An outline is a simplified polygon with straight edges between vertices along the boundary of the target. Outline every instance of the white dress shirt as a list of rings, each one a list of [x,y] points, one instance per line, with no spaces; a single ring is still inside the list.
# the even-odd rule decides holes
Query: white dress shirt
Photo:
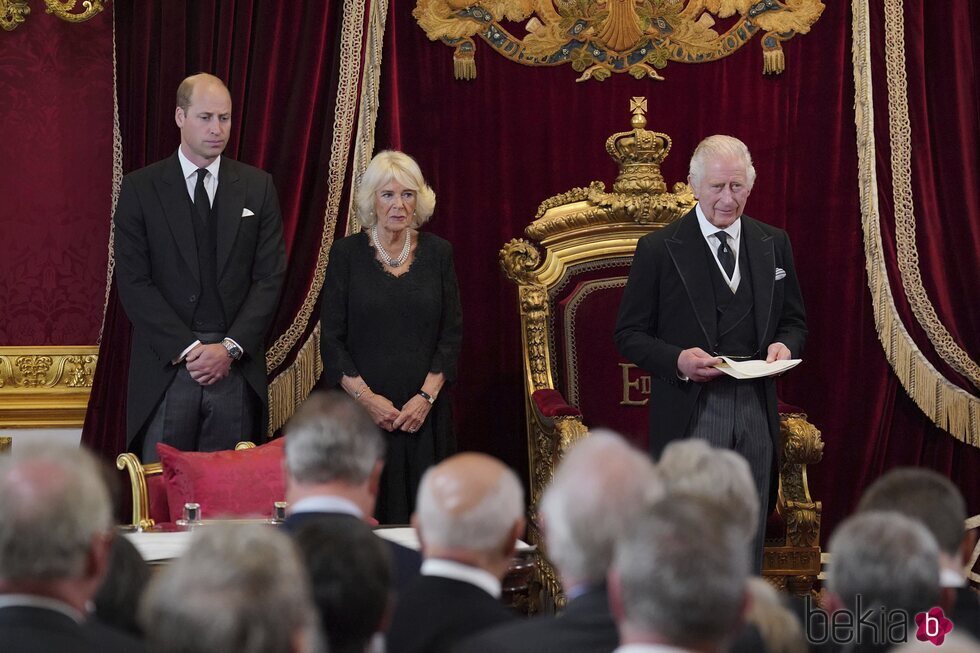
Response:
[[[290,514],[315,512],[318,513],[336,513],[350,515],[363,520],[363,514],[356,504],[342,497],[321,495],[323,496],[312,496],[304,498],[292,504],[287,508]]]
[[[421,575],[441,577],[468,583],[485,591],[495,599],[499,599],[502,594],[502,586],[500,580],[490,573],[482,569],[453,561],[442,559],[426,559],[422,564],[420,571]]]
[[[725,229],[720,229],[709,222],[702,210],[701,205],[696,204],[696,213],[702,234],[714,255],[715,262],[732,291],[736,292],[740,282],[739,256],[740,232],[741,222],[740,217]],[[729,245],[735,256],[735,266],[733,275],[730,279],[718,259],[718,251],[721,245],[721,240],[716,234],[720,231],[725,231],[729,236]]]

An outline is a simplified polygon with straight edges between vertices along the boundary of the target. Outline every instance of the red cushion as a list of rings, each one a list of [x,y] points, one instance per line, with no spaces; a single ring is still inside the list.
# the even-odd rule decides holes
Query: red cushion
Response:
[[[147,488],[149,516],[157,525],[171,520],[168,501],[167,488],[163,474],[154,474],[145,476]]]
[[[561,393],[553,389],[542,389],[536,391],[532,394],[532,398],[537,408],[541,414],[547,417],[574,416],[580,416],[581,412],[575,407],[567,404]]]
[[[162,464],[171,521],[182,518],[184,504],[188,502],[200,503],[202,519],[211,519],[221,516],[271,516],[274,502],[285,500],[285,480],[282,466],[283,454],[283,438],[279,438],[259,447],[237,451],[195,452],[181,451],[164,444],[157,444],[157,450]]]

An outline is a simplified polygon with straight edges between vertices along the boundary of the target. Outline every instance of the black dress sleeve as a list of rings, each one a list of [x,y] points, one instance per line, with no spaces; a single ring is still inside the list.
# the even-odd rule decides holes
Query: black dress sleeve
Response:
[[[348,299],[350,284],[350,243],[346,238],[335,242],[331,249],[322,292],[320,348],[323,367],[323,379],[331,387],[339,384],[343,376],[355,377],[360,376],[347,345],[348,313]]]
[[[444,374],[447,383],[455,381],[457,372],[457,363],[461,345],[462,333],[462,315],[458,285],[454,266],[452,245],[444,241],[440,252],[440,272],[442,288],[442,300],[439,338],[430,365],[430,372]]]

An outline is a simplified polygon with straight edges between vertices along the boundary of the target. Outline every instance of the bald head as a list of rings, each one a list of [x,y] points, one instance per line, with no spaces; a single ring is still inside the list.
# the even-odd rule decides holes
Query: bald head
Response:
[[[523,507],[523,490],[519,480],[512,470],[493,457],[478,453],[463,453],[452,457],[429,469],[422,478],[418,494],[416,518],[421,535],[427,546],[474,551],[490,551],[498,549],[522,519]]]
[[[185,78],[178,87],[176,104],[186,112],[191,105],[193,93],[196,86],[200,84],[203,87],[214,87],[222,90],[228,94],[228,89],[221,79],[213,75],[206,73],[199,73]]]

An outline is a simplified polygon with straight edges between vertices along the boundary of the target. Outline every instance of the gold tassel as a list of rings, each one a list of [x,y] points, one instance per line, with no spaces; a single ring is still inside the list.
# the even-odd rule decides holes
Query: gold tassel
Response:
[[[300,349],[294,362],[271,381],[268,388],[269,414],[268,435],[271,436],[277,429],[281,428],[292,415],[297,407],[307,398],[322,373],[322,362],[320,357],[319,344],[320,328],[318,324]]]
[[[781,46],[777,43],[774,48],[764,50],[764,74],[779,74],[783,72],[785,68],[785,58]]]
[[[475,47],[475,43],[470,39],[466,39],[456,47],[453,55],[454,69],[454,77],[458,80],[471,80],[476,78]]]

